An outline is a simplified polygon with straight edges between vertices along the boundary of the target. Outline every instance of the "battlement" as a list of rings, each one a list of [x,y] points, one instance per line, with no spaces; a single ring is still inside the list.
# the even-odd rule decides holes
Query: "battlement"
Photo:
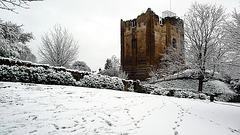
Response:
[[[165,17],[160,17],[153,12],[149,7],[148,10],[144,13],[143,13],[136,18],[128,20],[125,21],[121,20],[121,26],[122,30],[127,31],[131,31],[133,29],[141,27],[145,27],[146,26],[148,21],[152,20],[155,25],[159,25],[163,27],[166,23],[166,22],[170,21],[173,26],[174,24],[175,26],[176,22],[183,24],[183,20],[176,16],[176,14],[171,12],[172,14],[172,16],[169,16],[168,14],[170,13],[166,12],[168,13],[163,12],[164,16]],[[165,15],[166,13],[167,15]]]

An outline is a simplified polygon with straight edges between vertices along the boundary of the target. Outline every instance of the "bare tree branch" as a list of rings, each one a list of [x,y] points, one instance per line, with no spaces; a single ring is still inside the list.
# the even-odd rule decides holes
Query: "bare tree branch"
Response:
[[[29,9],[29,7],[28,3],[34,1],[44,1],[42,0],[0,0],[0,9],[4,10],[8,10],[13,12],[16,13],[18,12],[15,11],[15,7],[26,8],[24,9]]]

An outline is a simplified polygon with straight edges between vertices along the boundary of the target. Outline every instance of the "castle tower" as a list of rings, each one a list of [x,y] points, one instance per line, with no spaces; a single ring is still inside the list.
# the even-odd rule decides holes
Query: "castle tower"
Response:
[[[144,80],[149,77],[149,72],[151,71],[153,66],[157,66],[159,64],[159,59],[161,59],[161,54],[166,53],[165,49],[168,45],[172,45],[180,54],[183,53],[183,40],[184,36],[182,31],[183,29],[183,20],[175,16],[166,16],[162,18],[158,16],[149,8],[145,13],[143,13],[133,20],[129,20],[125,21],[121,20],[121,64],[124,71],[128,74],[129,78],[134,80],[138,79],[140,80]],[[169,14],[174,15],[173,12]]]

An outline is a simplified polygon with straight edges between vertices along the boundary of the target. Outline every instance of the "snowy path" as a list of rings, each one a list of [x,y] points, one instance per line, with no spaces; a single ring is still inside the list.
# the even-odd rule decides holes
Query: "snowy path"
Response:
[[[108,135],[117,134],[130,135],[134,134],[145,135],[211,135],[240,135],[240,104],[227,103],[219,102],[211,103],[207,101],[173,98],[160,96],[110,90],[104,90],[78,87],[30,84],[18,83],[0,82],[0,135],[11,134],[77,134],[86,135],[91,134]]]

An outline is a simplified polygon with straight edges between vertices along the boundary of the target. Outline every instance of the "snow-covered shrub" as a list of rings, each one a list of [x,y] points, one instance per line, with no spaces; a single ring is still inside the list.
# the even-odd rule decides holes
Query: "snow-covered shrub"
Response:
[[[76,83],[80,86],[85,87],[98,88],[113,89],[118,90],[122,90],[124,89],[124,85],[122,81],[122,79],[115,77],[111,77],[103,75],[97,74],[93,74],[89,75],[85,75],[79,82]]]
[[[52,69],[46,69],[42,67],[35,67],[17,66],[11,66],[11,67],[4,65],[0,65],[0,76],[1,76],[0,80],[3,81],[13,81],[20,82],[35,83],[52,84],[71,85],[75,85],[76,81],[72,76],[71,73],[67,72],[60,71],[56,71]]]
[[[199,94],[193,92],[189,92],[188,94],[188,98],[197,99],[199,96]]]
[[[103,70],[100,72],[98,72],[102,75],[106,75],[112,77],[117,77],[119,74],[119,70],[118,70],[114,68],[110,68],[108,69]]]
[[[239,94],[240,94],[240,79],[234,79],[236,80],[232,80],[230,81],[230,85],[235,91],[236,92]]]
[[[150,87],[149,90],[152,89],[150,93],[156,95],[170,96],[175,97],[182,98],[186,98],[201,99],[206,99],[208,98],[206,94],[202,93],[199,93],[194,91],[181,89],[167,88],[157,88],[153,89],[153,87]]]
[[[128,79],[128,75],[125,71],[121,70],[119,70],[118,77],[122,79]]]
[[[220,101],[230,101],[237,95],[233,93],[224,93],[226,94],[221,94],[215,97],[215,100]]]
[[[188,93],[189,95],[189,92],[178,90],[179,91],[175,91],[174,96],[174,97],[183,98],[188,98],[189,97]]]
[[[199,93],[199,99],[207,99],[207,95],[202,93]]]
[[[73,69],[81,71],[86,71],[91,72],[91,68],[90,70],[89,66],[87,66],[87,64],[83,61],[76,61],[72,64],[71,69]]]

